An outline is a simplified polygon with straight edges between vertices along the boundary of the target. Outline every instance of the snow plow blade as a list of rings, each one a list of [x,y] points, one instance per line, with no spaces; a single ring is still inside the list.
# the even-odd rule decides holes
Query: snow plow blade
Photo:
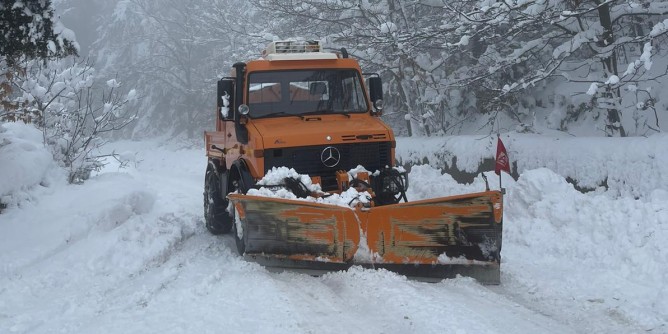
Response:
[[[359,213],[363,231],[366,236],[371,261],[362,264],[367,267],[382,268],[421,280],[436,281],[446,278],[452,278],[458,275],[472,277],[485,284],[500,284],[500,255],[502,239],[502,194],[496,190],[478,193],[446,197],[377,207]]]
[[[286,268],[312,274],[318,274],[329,271],[344,270],[350,267],[360,239],[359,222],[354,211],[349,208],[303,201],[233,194],[227,197],[233,202],[243,227],[243,241],[245,245],[244,258],[271,268]]]
[[[437,281],[459,275],[472,277],[485,284],[500,284],[500,256],[502,235],[502,194],[496,190],[479,193],[462,195],[375,207],[358,207],[354,209],[328,204],[319,204],[311,202],[234,194],[228,195],[237,210],[239,218],[243,225],[245,248],[244,257],[271,268],[289,268],[299,271],[315,274],[327,271],[344,270],[355,264],[369,268],[383,268],[413,278],[426,281]]]

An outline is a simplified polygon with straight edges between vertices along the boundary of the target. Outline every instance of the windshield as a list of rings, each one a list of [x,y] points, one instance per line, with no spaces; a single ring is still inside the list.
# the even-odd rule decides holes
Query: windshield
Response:
[[[321,70],[300,70],[259,72],[250,74],[249,79],[248,105],[250,110],[249,115],[253,118],[270,117],[274,116],[337,113],[345,114],[366,112],[368,108],[358,71],[353,70],[323,69]]]

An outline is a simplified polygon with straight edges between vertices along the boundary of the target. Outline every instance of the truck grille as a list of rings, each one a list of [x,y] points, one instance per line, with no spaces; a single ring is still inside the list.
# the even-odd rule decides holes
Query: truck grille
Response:
[[[335,174],[337,170],[343,170],[347,171],[361,165],[371,172],[375,171],[392,164],[391,159],[391,146],[390,142],[373,142],[371,143],[364,143],[329,145],[274,149],[265,150],[264,156],[265,168],[265,173],[273,167],[283,167],[294,168],[299,174],[306,174],[310,176],[320,176],[322,181],[321,187],[325,191],[330,191],[338,189]],[[341,157],[340,162],[334,167],[326,167],[321,160],[321,154],[325,148],[330,146],[334,147],[339,150]]]

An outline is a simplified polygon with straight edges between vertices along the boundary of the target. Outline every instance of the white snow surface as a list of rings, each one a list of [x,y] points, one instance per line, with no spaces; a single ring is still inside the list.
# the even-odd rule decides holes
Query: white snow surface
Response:
[[[517,182],[504,173],[505,209],[502,273],[500,286],[484,286],[464,277],[433,283],[416,282],[387,271],[357,268],[316,277],[291,272],[273,273],[236,255],[233,236],[211,236],[203,226],[202,195],[206,160],[203,148],[188,148],[161,140],[113,143],[106,148],[134,158],[124,170],[110,163],[105,169],[82,185],[68,185],[59,181],[56,165],[44,158],[41,138],[26,126],[4,124],[0,133],[2,170],[23,171],[27,175],[0,179],[5,198],[19,198],[0,213],[0,333],[447,333],[668,333],[667,247],[668,229],[668,191],[662,178],[651,188],[640,178],[665,177],[668,167],[663,156],[662,163],[645,164],[639,157],[657,154],[658,138],[610,139],[587,139],[579,154],[600,169],[584,169],[582,178],[598,179],[611,159],[640,197],[621,185],[584,194],[576,191],[553,167],[571,163],[572,156],[554,140],[515,135],[505,140],[511,160],[528,158],[530,149],[552,152],[534,157],[543,160],[543,167],[531,167],[534,162],[518,162],[522,167]],[[484,190],[481,177],[467,185],[457,184],[450,176],[433,167],[426,165],[411,167],[409,200]],[[469,136],[442,140],[455,141],[472,155],[492,156],[487,141]],[[413,146],[412,157],[418,160],[418,148],[424,157],[445,156],[446,144],[422,140],[419,148]],[[419,139],[398,139],[398,149]],[[498,185],[494,172],[490,172],[490,186]],[[30,196],[12,197],[19,192]]]
[[[0,203],[15,204],[36,194],[36,188],[58,182],[63,183],[64,172],[59,170],[49,151],[42,143],[42,133],[34,127],[26,126],[22,123],[2,123],[0,127]]]

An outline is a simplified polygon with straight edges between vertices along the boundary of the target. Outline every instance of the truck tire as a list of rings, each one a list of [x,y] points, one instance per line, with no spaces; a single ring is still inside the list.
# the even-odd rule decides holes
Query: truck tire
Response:
[[[221,188],[220,177],[215,169],[208,168],[205,176],[204,199],[204,216],[207,230],[214,235],[229,233],[231,231],[234,220],[226,210],[229,202],[222,193]]]
[[[253,182],[247,167],[244,161],[238,160],[230,170],[228,188],[228,193],[235,193],[246,194],[251,187]],[[232,229],[238,254],[243,257],[246,247],[246,243],[248,236],[246,228],[246,224],[242,221],[237,219],[237,210],[233,209],[231,213]]]
[[[231,215],[233,235],[235,240],[237,251],[240,256],[243,256],[245,252],[245,241],[247,237],[245,231],[245,225],[238,217],[238,213],[236,209],[237,208],[233,208]],[[242,183],[240,173],[238,168],[233,168],[230,175],[229,190],[231,192],[238,192],[243,194],[247,191]]]
[[[243,256],[245,252],[245,248],[247,236],[245,229],[245,225],[242,221],[238,219],[237,211],[238,210],[234,209],[234,213],[233,233],[238,254],[241,256]]]

